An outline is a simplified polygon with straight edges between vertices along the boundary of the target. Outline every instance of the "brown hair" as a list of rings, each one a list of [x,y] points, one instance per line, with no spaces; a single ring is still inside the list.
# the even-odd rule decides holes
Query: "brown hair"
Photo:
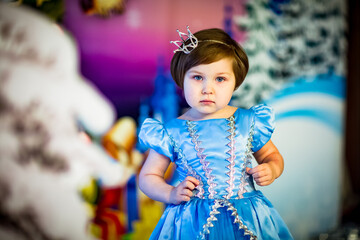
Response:
[[[228,57],[233,59],[233,69],[236,82],[235,89],[239,87],[244,80],[249,68],[248,58],[245,52],[240,45],[221,29],[214,28],[212,29],[207,29],[196,32],[194,35],[198,40],[198,46],[188,54],[181,51],[175,53],[171,61],[171,74],[178,87],[183,88],[184,77],[186,72],[191,68],[203,64],[208,64]],[[187,45],[191,40],[186,40]]]

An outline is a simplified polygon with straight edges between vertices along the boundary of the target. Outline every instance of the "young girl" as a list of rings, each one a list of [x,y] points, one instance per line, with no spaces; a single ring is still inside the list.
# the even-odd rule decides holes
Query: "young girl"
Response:
[[[228,105],[233,92],[243,82],[248,70],[248,60],[244,51],[230,36],[220,29],[209,29],[200,31],[192,35],[189,29],[187,34],[179,32],[182,41],[173,42],[180,48],[175,51],[171,64],[171,72],[175,81],[184,91],[185,98],[190,107],[183,115],[164,124],[154,119],[146,119],[142,126],[139,136],[141,143],[149,147],[150,151],[139,177],[139,185],[142,191],[152,199],[166,203],[166,208],[150,239],[272,239],[293,239],[287,227],[277,212],[261,192],[255,189],[253,180],[260,186],[267,186],[282,174],[284,162],[281,155],[270,139],[274,128],[274,116],[270,107],[263,105],[257,105],[248,110]],[[181,181],[175,188],[164,181],[164,174],[171,161],[175,162],[177,171]],[[255,167],[250,167],[253,155],[259,164]],[[187,35],[187,39],[183,39],[182,35]]]

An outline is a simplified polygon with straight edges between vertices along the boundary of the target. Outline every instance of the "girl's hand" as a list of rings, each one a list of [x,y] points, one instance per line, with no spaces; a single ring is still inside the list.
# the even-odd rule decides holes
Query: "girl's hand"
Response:
[[[246,171],[247,173],[252,175],[257,185],[262,186],[266,186],[270,184],[277,178],[282,174],[284,167],[284,161],[281,155],[275,145],[274,145],[270,139],[261,149],[254,153],[254,156],[259,165],[253,168],[247,168]]]
[[[276,174],[275,170],[271,164],[269,163],[263,163],[253,168],[246,168],[246,171],[247,173],[252,175],[257,185],[262,186],[266,186],[271,184],[276,178]]]
[[[177,205],[184,201],[189,201],[193,194],[192,191],[193,189],[194,191],[195,187],[199,185],[199,181],[195,178],[190,176],[188,176],[177,186],[172,189],[170,193],[170,197],[169,202]]]

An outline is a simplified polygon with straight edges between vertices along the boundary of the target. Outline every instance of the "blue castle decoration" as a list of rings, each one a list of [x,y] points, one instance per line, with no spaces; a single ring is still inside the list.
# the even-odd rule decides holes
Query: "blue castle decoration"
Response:
[[[141,101],[140,107],[140,111],[138,121],[138,131],[145,119],[150,117],[158,120],[162,122],[166,122],[172,119],[177,117],[179,113],[179,104],[180,100],[179,97],[176,93],[176,87],[175,83],[172,79],[171,75],[168,70],[165,69],[163,57],[159,57],[156,78],[155,76],[154,83],[154,90],[153,94],[149,97]],[[138,144],[137,148],[141,151],[147,151],[143,147]]]

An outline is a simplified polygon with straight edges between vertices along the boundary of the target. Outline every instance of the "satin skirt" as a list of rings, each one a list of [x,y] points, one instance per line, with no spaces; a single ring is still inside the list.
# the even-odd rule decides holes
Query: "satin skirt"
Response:
[[[157,239],[166,240],[180,240],[207,239],[211,240],[252,239],[276,240],[293,239],[286,225],[278,213],[268,199],[259,191],[254,191],[249,193],[245,193],[243,199],[235,199],[221,200],[192,198],[189,202],[184,202],[178,205],[168,205],[149,239],[153,240]],[[220,206],[214,202],[220,202]]]

